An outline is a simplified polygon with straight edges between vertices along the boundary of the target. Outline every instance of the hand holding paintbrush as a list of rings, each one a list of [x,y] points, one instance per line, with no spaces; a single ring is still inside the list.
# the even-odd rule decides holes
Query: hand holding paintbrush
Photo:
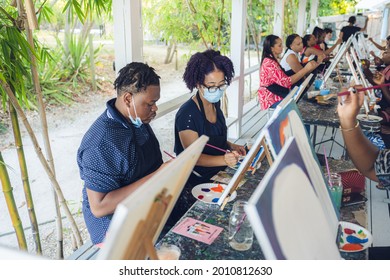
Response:
[[[223,149],[207,143],[206,146],[225,153],[224,156],[224,160],[227,166],[232,167],[234,167],[237,163],[240,156],[240,154],[236,151],[232,151]]]
[[[360,111],[360,109],[364,102],[364,92],[356,90],[357,91],[351,92],[348,91],[348,96],[347,94],[339,95],[338,100],[338,105],[337,110],[340,120],[340,129],[344,132],[348,133],[353,131],[360,125],[356,118]]]

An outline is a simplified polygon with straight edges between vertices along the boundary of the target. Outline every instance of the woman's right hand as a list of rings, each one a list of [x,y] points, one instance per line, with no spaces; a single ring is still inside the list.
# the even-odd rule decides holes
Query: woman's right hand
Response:
[[[230,152],[229,152],[224,155],[224,159],[228,167],[233,167],[237,164],[239,157],[239,156],[238,152],[234,151]]]
[[[338,104],[337,111],[340,119],[340,123],[342,128],[350,128],[356,126],[356,117],[360,111],[364,101],[364,97],[365,93],[363,92],[359,92],[353,93],[351,91],[349,95],[341,96],[338,97]],[[345,91],[348,89],[343,89],[340,91]],[[362,87],[360,86],[355,86],[355,88]]]
[[[320,65],[315,61],[311,61],[307,63],[304,68],[307,71],[305,72],[310,72],[312,71]]]

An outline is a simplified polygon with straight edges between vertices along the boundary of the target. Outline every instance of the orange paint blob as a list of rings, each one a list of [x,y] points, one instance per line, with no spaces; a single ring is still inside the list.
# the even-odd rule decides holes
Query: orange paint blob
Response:
[[[355,251],[360,250],[364,247],[360,244],[348,244],[350,243],[346,244],[340,248],[346,251]]]
[[[217,186],[218,187],[214,187],[210,188],[212,191],[222,193],[224,189],[219,183]]]

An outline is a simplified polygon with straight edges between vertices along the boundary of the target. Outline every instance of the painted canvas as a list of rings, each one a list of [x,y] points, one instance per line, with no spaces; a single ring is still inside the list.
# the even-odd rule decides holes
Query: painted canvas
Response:
[[[305,162],[304,157],[295,137],[289,137],[279,154],[251,197],[245,210],[264,254],[267,259],[289,259],[300,260],[323,259],[341,259],[336,240],[338,226],[332,227],[327,221],[328,215],[322,206],[322,202],[317,194],[317,190],[310,177],[309,167]]]
[[[204,147],[208,140],[208,136],[202,136],[186,149],[175,159],[146,182],[117,206],[114,214],[102,248],[99,252],[97,259],[144,259],[148,257],[149,252],[153,252],[153,246],[168,218],[181,191],[193,169]]]
[[[266,140],[274,158],[278,157],[281,151],[289,139],[293,137],[297,139],[298,141],[303,159],[306,165],[311,167],[308,172],[310,182],[314,185],[315,192],[321,203],[327,216],[328,224],[332,227],[337,227],[338,221],[339,210],[333,205],[329,191],[316,154],[313,149],[311,144],[309,135],[304,125],[298,108],[295,102],[292,101],[283,108],[279,113],[269,124],[265,132]]]

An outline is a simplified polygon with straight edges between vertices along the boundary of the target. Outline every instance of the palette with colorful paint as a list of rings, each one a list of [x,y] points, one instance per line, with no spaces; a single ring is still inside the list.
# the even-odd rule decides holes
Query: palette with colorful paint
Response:
[[[200,184],[196,186],[192,189],[192,195],[197,199],[201,201],[206,203],[215,204],[218,202],[219,198],[222,194],[227,185],[223,184],[213,183],[203,183],[205,184]],[[235,191],[231,196],[229,200],[230,201],[234,200],[237,194]]]
[[[339,243],[339,247],[340,251],[347,252],[358,252],[363,250],[369,247],[372,243],[372,236],[370,232],[366,229],[359,225],[347,222],[342,221],[340,222],[341,228]]]

